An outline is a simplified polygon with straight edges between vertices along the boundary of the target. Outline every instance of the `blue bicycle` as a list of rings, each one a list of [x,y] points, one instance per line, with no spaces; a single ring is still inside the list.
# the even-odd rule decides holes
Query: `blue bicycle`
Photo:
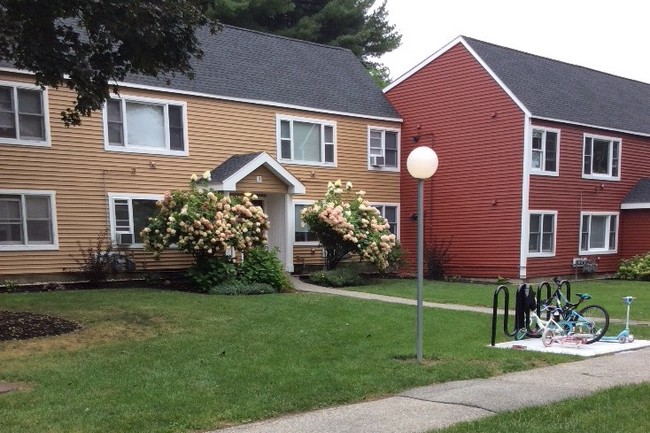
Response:
[[[596,305],[589,305],[581,309],[578,307],[585,301],[591,299],[590,294],[578,294],[578,303],[570,303],[562,291],[562,287],[569,284],[566,280],[561,281],[555,278],[556,288],[551,297],[539,303],[539,312],[530,316],[536,320],[531,320],[528,331],[530,336],[542,337],[545,344],[550,344],[555,341],[565,342],[570,341],[587,344],[591,344],[600,340],[608,330],[609,324],[609,313],[603,307]]]

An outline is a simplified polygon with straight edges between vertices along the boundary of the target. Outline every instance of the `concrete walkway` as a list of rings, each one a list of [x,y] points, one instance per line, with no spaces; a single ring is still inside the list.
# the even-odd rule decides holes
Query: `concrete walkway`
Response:
[[[541,405],[576,397],[583,397],[600,390],[616,386],[650,382],[650,369],[647,365],[650,348],[592,358],[582,361],[551,366],[534,370],[508,374],[488,379],[458,381],[412,389],[388,398],[307,412],[219,430],[210,433],[421,433],[447,427],[459,422],[474,420],[496,414],[527,407]],[[294,287],[300,291],[311,292],[410,305],[415,305],[415,300],[314,286],[293,278]],[[492,314],[491,308],[425,302],[423,306]]]
[[[366,300],[370,300],[416,306],[416,300],[391,296],[381,295],[363,292],[323,287],[307,283],[295,277],[291,277],[292,284],[296,290],[300,291],[343,296]],[[492,308],[475,306],[470,306],[454,304],[438,303],[424,301],[423,306],[429,308],[435,308],[462,311],[466,311],[489,314],[492,314]]]
[[[447,427],[459,422],[474,420],[496,414],[532,406],[542,405],[577,397],[583,397],[600,390],[616,386],[650,382],[650,369],[647,365],[650,349],[627,352],[527,371],[508,374],[488,379],[458,381],[413,389],[388,398],[314,411],[218,430],[210,433],[421,433]]]

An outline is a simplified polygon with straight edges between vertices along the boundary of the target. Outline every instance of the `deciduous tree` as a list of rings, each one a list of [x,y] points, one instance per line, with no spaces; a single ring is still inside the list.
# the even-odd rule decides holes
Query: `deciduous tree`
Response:
[[[118,82],[123,80],[127,74],[141,74],[153,76],[168,74],[192,74],[191,59],[202,55],[200,44],[195,34],[196,28],[206,25],[214,32],[220,27],[218,21],[204,13],[215,4],[214,0],[9,0],[0,0],[0,61],[8,62],[19,68],[34,72],[37,85],[56,87],[65,86],[77,92],[76,105],[61,114],[67,126],[79,124],[81,116],[89,116],[92,111],[100,109],[111,90],[116,91]]]

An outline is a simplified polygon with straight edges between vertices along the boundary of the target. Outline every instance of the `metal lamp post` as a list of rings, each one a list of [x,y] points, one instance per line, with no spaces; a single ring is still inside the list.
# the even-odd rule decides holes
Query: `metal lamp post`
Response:
[[[436,152],[430,148],[425,146],[421,146],[414,149],[409,155],[407,159],[407,169],[410,175],[418,180],[417,191],[417,298],[416,323],[416,353],[417,361],[422,361],[423,357],[422,321],[423,299],[423,218],[423,182],[434,175],[437,170],[439,161]]]

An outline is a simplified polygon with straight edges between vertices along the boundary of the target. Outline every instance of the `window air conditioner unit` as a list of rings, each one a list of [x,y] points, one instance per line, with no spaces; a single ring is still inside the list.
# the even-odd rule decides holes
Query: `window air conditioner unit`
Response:
[[[385,157],[383,156],[371,156],[370,159],[370,165],[374,167],[383,167],[385,164]]]
[[[129,245],[133,243],[133,234],[131,233],[117,233],[116,236],[116,241],[117,245]]]

